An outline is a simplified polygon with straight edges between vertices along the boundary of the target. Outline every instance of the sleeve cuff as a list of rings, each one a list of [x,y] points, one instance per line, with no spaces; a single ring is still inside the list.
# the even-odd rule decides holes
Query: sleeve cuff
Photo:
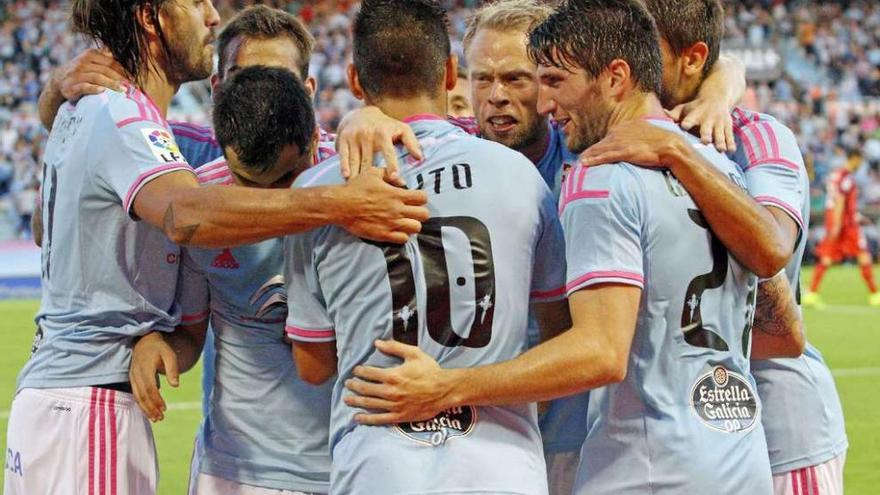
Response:
[[[562,286],[555,289],[544,291],[534,291],[530,293],[530,298],[531,302],[536,303],[552,302],[561,300],[566,298],[566,287]]]
[[[124,199],[123,206],[126,212],[131,215],[131,209],[134,200],[141,188],[149,182],[165,174],[181,170],[187,170],[195,175],[193,169],[185,162],[167,164],[161,165],[138,176],[129,189]]]
[[[334,329],[330,328],[320,329],[312,329],[286,324],[285,331],[288,337],[292,340],[303,342],[312,342],[316,343],[327,342],[332,342],[336,340]]]
[[[208,318],[210,314],[210,310],[207,309],[201,312],[189,314],[184,314],[181,318],[181,324],[191,325],[197,323],[204,321]]]
[[[758,196],[753,199],[758,203],[765,206],[772,206],[781,209],[793,219],[798,225],[802,232],[805,231],[803,219],[799,211],[787,203],[775,197],[769,196]]]
[[[644,278],[642,274],[634,272],[620,271],[592,271],[584,274],[568,282],[566,286],[566,291],[569,296],[575,292],[593,285],[610,283],[615,284],[632,285],[644,289]]]

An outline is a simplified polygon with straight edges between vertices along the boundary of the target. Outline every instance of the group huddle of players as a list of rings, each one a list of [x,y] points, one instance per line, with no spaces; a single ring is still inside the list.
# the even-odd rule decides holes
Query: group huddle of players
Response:
[[[841,494],[846,439],[837,391],[819,352],[805,341],[796,294],[808,223],[808,180],[794,134],[774,118],[735,107],[745,83],[740,63],[719,57],[724,15],[718,0],[568,0],[553,6],[531,0],[499,0],[474,11],[463,42],[474,119],[448,117],[447,93],[456,86],[458,62],[451,52],[445,11],[433,0],[364,0],[353,22],[353,62],[347,73],[351,91],[368,105],[346,116],[336,137],[316,127],[308,65],[314,41],[298,18],[264,6],[248,7],[231,19],[217,38],[218,71],[213,74],[214,30],[221,20],[209,0],[73,0],[72,23],[99,45],[58,70],[40,98],[41,118],[52,131],[46,148],[39,218],[43,293],[32,356],[20,375],[9,421],[4,494],[155,494],[158,474],[150,423],[165,416],[156,373],[173,385],[205,352],[204,420],[196,437],[190,483],[192,494],[792,494]],[[212,77],[213,129],[165,120],[168,105],[180,84]]]

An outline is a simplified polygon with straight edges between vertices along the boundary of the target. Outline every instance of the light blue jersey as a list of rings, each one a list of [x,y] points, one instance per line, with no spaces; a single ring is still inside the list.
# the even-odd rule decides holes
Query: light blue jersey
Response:
[[[826,462],[844,453],[848,445],[842,409],[833,378],[818,349],[808,343],[801,357],[754,361],[751,365],[758,387],[758,392],[764,403],[763,420],[773,473],[780,474]],[[751,196],[762,205],[780,208],[796,221],[801,231],[794,253],[785,270],[792,288],[800,295],[800,268],[807,241],[805,226],[809,224],[809,181],[801,153],[794,135],[787,127],[768,115],[735,109],[733,113],[737,149],[732,158],[744,172]]]
[[[417,163],[406,155],[402,175],[410,188],[426,190],[431,218],[405,246],[378,245],[355,238],[337,227],[327,227],[287,238],[286,251],[289,301],[288,332],[292,339],[308,342],[336,342],[339,374],[334,387],[331,433],[333,460],[330,492],[351,495],[366,494],[465,493],[541,495],[547,492],[546,475],[534,404],[500,407],[464,407],[447,410],[431,420],[386,427],[358,426],[353,419],[358,410],[344,405],[345,383],[356,365],[392,366],[400,362],[375,350],[374,339],[392,339],[417,345],[445,367],[469,367],[512,359],[524,350],[529,302],[563,297],[564,273],[561,260],[562,237],[552,194],[527,158],[500,145],[472,137],[436,116],[421,116],[411,124],[427,158]],[[332,160],[301,175],[296,185],[301,187],[342,183],[337,160]]]
[[[107,91],[80,99],[76,105],[64,104],[58,112],[45,152],[41,198],[44,232],[42,251],[42,300],[36,319],[38,328],[31,357],[19,376],[18,388],[43,388],[74,387],[127,382],[133,339],[152,330],[171,331],[179,321],[179,311],[173,302],[179,267],[179,248],[168,240],[162,231],[134,218],[132,205],[142,186],[166,173],[191,170],[179,151],[168,126],[151,100],[137,88],[126,85],[124,92]]]
[[[730,256],[719,240],[713,236],[695,203],[668,170],[643,169],[626,163],[589,168],[575,167],[567,177],[560,204],[562,224],[565,230],[569,294],[599,284],[628,284],[643,289],[625,380],[590,392],[587,437],[583,445],[575,489],[577,495],[671,495],[712,493],[722,495],[770,495],[772,486],[755,383],[749,371],[750,332],[757,278]],[[679,129],[672,121],[653,120],[655,124],[684,136],[705,158],[742,187],[744,182],[734,163]]]
[[[283,276],[283,239],[272,239],[231,249],[208,249],[184,248],[179,295],[183,324],[197,323],[209,317],[214,335],[212,358],[215,375],[211,387],[209,409],[200,432],[204,449],[200,463],[200,472],[245,484],[281,490],[327,493],[330,465],[328,441],[330,405],[330,385],[315,387],[300,381],[284,331],[287,308]],[[201,184],[233,184],[233,179],[224,159],[220,158],[203,166],[198,173]]]
[[[197,169],[223,156],[223,154],[211,128],[183,122],[171,121],[170,126],[180,150],[192,168]],[[206,338],[202,362],[202,417],[206,419],[209,409],[212,386],[214,379],[214,340],[213,333],[209,327]]]

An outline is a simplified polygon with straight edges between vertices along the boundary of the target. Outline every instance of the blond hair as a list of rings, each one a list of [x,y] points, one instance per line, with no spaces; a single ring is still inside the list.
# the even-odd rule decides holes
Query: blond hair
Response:
[[[473,13],[469,19],[463,39],[463,48],[466,53],[477,31],[482,28],[493,29],[500,31],[515,30],[522,30],[526,34],[552,14],[553,9],[549,4],[533,0],[499,0],[499,1],[484,5]]]

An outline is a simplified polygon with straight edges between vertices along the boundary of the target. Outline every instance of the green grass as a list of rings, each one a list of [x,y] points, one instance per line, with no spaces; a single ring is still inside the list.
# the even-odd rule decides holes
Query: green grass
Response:
[[[880,369],[880,346],[877,342],[880,337],[880,309],[872,310],[866,306],[866,291],[857,271],[851,267],[830,269],[823,284],[822,295],[828,306],[824,311],[805,309],[809,338],[823,353],[830,367],[835,370],[862,368],[862,374],[845,373],[836,377],[837,385],[844,404],[850,447],[848,451],[845,478],[848,495],[873,495],[880,482],[880,434],[880,400],[876,393]],[[194,406],[200,399],[200,369],[183,376],[180,389],[163,388],[166,399],[173,409],[166,413],[166,420],[154,426],[161,474],[159,492],[163,495],[185,494],[194,433],[200,418],[200,409]],[[14,389],[15,377],[28,356],[33,334],[32,318],[38,304],[33,301],[0,302],[0,352],[4,357],[0,364],[0,445],[5,445],[7,413]],[[809,283],[810,271],[805,269],[804,282]],[[174,404],[185,406],[181,409],[174,409]]]

